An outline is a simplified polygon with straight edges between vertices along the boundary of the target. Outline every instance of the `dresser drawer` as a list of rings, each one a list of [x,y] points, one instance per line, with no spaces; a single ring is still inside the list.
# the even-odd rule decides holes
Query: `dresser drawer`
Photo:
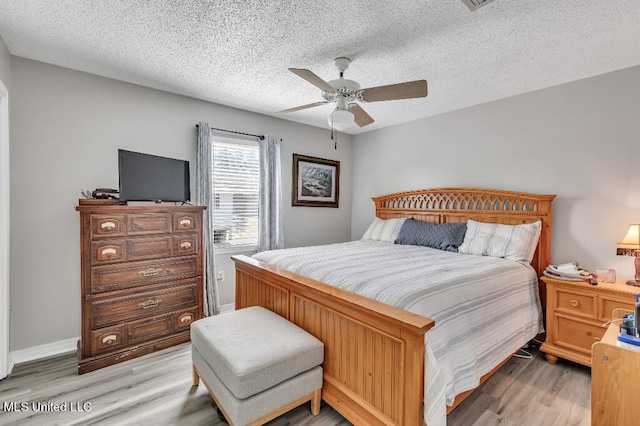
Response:
[[[171,334],[190,330],[190,325],[197,317],[197,309],[195,306],[190,309],[185,311],[173,312],[169,314],[159,316],[155,316],[150,318],[129,323],[127,336],[129,344],[136,344],[166,336]]]
[[[577,352],[590,356],[591,352],[591,348],[594,343],[600,341],[607,329],[600,326],[574,320],[560,316],[555,318],[555,330],[553,345],[562,346]]]
[[[179,286],[125,296],[95,300],[89,302],[91,310],[91,328],[98,328],[124,321],[130,321],[188,308],[199,304],[198,285],[199,279],[191,282],[185,281]]]
[[[199,309],[194,306],[189,309],[126,323],[117,326],[101,328],[91,332],[91,355],[94,356],[107,352],[111,352],[127,346],[165,337],[177,333],[189,331],[191,323],[200,318]]]
[[[102,264],[126,261],[126,239],[117,239],[115,240],[96,240],[91,242],[91,262],[93,265],[98,264]]]
[[[171,236],[160,236],[156,237],[136,238],[131,238],[127,240],[127,261],[134,261],[172,256],[172,250],[173,240]]]
[[[131,262],[131,263],[97,266],[92,267],[91,272],[91,289],[92,293],[98,293],[122,289],[132,288],[159,282],[170,281],[193,277],[198,275],[198,256],[185,256],[152,261]]]
[[[145,214],[128,214],[126,223],[127,235],[132,236],[140,235],[163,234],[171,233],[171,213],[147,213]]]
[[[91,332],[91,354],[96,355],[101,353],[115,350],[126,346],[127,342],[126,337],[126,325],[119,325],[119,326],[104,328],[97,330]]]
[[[173,254],[176,256],[194,254],[198,253],[198,239],[197,234],[186,234],[182,235],[173,235]]]
[[[116,237],[125,235],[125,215],[121,214],[112,215],[92,214],[90,217],[90,238]]]
[[[106,240],[98,239],[91,242],[91,260],[93,265],[130,261],[136,261],[185,255],[196,254],[198,250],[197,245],[197,235],[193,234],[184,234],[186,235],[168,236],[140,237],[126,239],[110,240]]]
[[[173,213],[173,228],[174,232],[190,231],[192,232],[198,229],[197,213]]]
[[[161,316],[157,316],[140,321],[133,322],[128,325],[128,340],[129,344],[136,344],[166,336],[172,333],[173,315],[163,315]]]
[[[196,306],[191,309],[183,312],[180,312],[172,316],[172,321],[175,332],[176,331],[190,330],[190,324],[195,321],[201,318],[199,309]]]
[[[595,294],[579,293],[566,290],[563,288],[558,288],[556,296],[556,305],[553,309],[557,312],[571,313],[570,314],[594,319],[597,318],[596,305],[597,307],[597,297]]]

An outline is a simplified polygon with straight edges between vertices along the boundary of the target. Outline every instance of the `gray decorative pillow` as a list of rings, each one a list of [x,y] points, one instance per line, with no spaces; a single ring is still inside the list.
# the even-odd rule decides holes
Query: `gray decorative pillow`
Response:
[[[466,231],[466,224],[462,223],[456,224],[435,224],[416,221],[412,219],[407,219],[403,224],[397,239],[395,241],[396,244],[425,246],[451,252],[458,252],[458,248],[463,242]]]

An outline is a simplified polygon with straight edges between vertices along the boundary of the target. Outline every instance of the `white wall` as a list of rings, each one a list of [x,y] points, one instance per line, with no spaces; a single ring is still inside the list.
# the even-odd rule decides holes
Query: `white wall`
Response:
[[[280,119],[231,108],[12,56],[11,151],[11,315],[10,346],[13,351],[80,336],[80,293],[79,216],[75,210],[81,189],[118,186],[117,149],[121,148],[190,160],[195,168],[195,123],[205,121],[216,127],[258,134],[270,133],[283,138],[282,149],[285,238],[286,246],[292,246],[338,242],[350,239],[351,215],[351,137],[343,136],[336,151],[327,131]],[[290,207],[292,156],[293,152],[342,161],[340,209]],[[221,285],[221,304],[233,304],[235,295],[233,267],[226,254],[220,257],[220,269],[225,270],[226,280]]]
[[[578,261],[588,269],[616,267],[619,277],[630,278],[634,272],[632,258],[616,257],[616,242],[623,238],[629,223],[640,223],[640,66],[595,77],[355,136],[353,147],[353,201],[352,238],[359,238],[373,218],[374,207],[370,197],[403,190],[436,187],[482,187],[557,195],[553,209],[552,262]],[[431,93],[439,89],[431,84]]]

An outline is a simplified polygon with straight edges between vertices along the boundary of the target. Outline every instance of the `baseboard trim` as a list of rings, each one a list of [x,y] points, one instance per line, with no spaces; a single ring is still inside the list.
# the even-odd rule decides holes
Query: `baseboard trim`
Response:
[[[10,374],[14,366],[23,363],[68,353],[77,351],[77,343],[80,338],[76,337],[33,347],[15,351],[9,352],[9,372]]]
[[[76,337],[33,347],[15,351],[9,352],[8,362],[8,370],[7,374],[11,373],[15,365],[59,355],[77,351],[77,343],[80,337]],[[235,310],[235,304],[233,303],[221,305],[220,313],[230,312]]]

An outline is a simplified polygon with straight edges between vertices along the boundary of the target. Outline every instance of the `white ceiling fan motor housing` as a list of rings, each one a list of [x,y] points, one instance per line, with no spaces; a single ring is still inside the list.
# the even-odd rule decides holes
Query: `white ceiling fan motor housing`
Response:
[[[360,84],[352,80],[343,78],[343,74],[350,64],[350,59],[342,57],[334,59],[334,62],[340,73],[340,78],[326,82],[336,90],[332,93],[322,91],[322,96],[325,100],[333,102],[340,96],[344,96],[347,103],[355,100],[359,91],[361,90]]]

